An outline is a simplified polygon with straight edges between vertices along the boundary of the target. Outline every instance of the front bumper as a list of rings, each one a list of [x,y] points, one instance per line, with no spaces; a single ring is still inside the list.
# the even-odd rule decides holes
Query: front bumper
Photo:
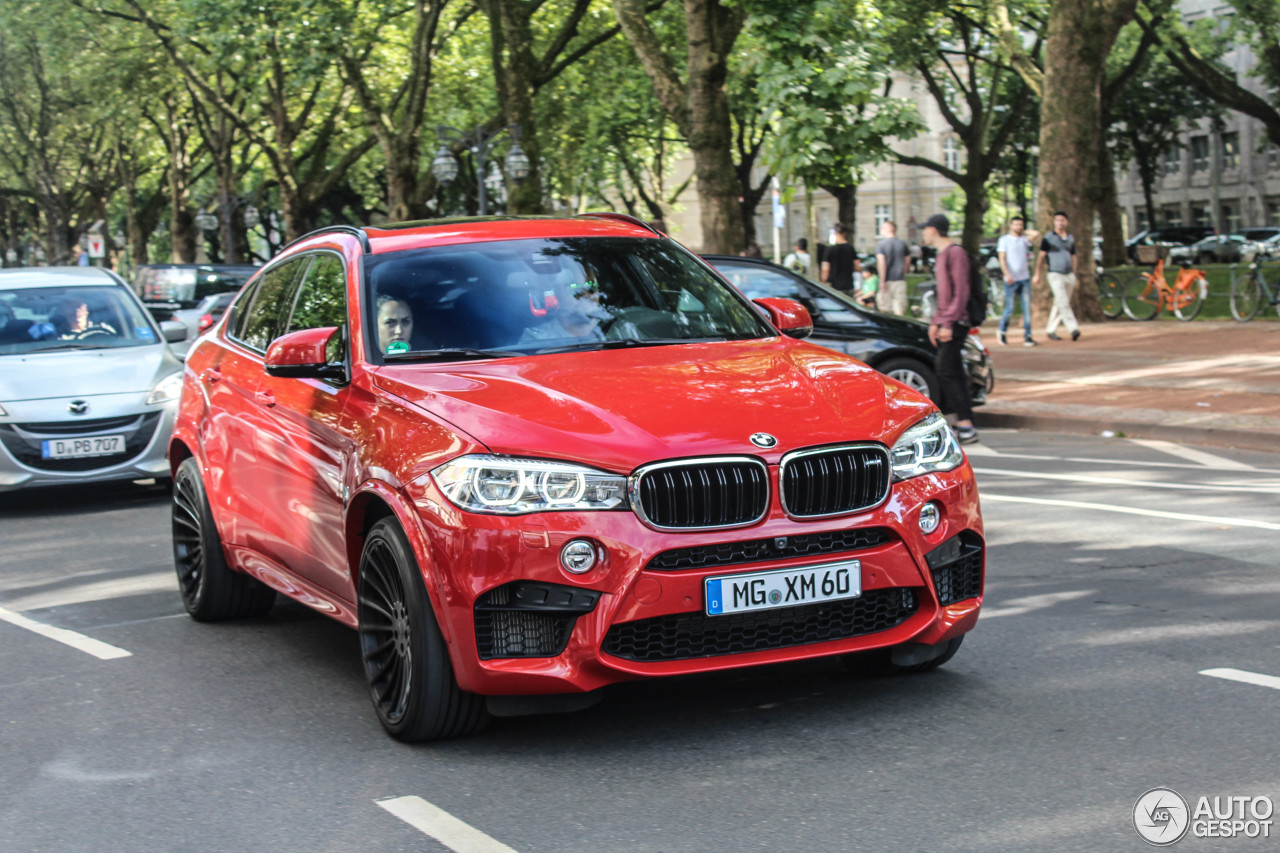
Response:
[[[787,517],[774,494],[768,517],[755,525],[737,530],[664,532],[644,527],[632,512],[548,513],[511,517],[478,515],[455,510],[426,478],[411,487],[430,554],[421,554],[459,684],[464,690],[487,695],[541,694],[583,692],[638,677],[694,673],[843,654],[910,642],[933,645],[970,631],[978,618],[985,575],[985,548],[976,485],[967,463],[955,471],[918,477],[893,485],[888,501],[871,511],[843,518],[801,521]],[[848,559],[861,560],[863,593],[859,598],[721,616],[705,616],[703,582],[708,577],[821,565]],[[559,565],[560,548],[575,538],[587,538],[598,544],[603,560],[585,575],[570,574]],[[919,509],[929,500],[942,504],[942,523],[928,537],[919,531]]]
[[[107,481],[168,477],[167,449],[176,411],[176,401],[150,405],[145,404],[146,392],[76,398],[89,403],[89,411],[83,416],[69,415],[67,399],[55,398],[4,404],[9,416],[0,420],[0,492],[32,487]],[[42,443],[47,440],[88,438],[119,434],[125,438],[123,452],[112,455],[57,460],[42,458]]]

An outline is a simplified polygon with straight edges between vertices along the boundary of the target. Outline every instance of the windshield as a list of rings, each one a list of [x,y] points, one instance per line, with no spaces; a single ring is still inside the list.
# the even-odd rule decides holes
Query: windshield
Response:
[[[192,307],[207,296],[220,293],[237,291],[257,270],[251,266],[213,266],[191,267],[169,266],[145,266],[138,269],[133,282],[134,291],[146,302],[178,302],[184,307]]]
[[[412,358],[431,353],[445,357],[468,358],[715,340],[738,340],[776,335],[752,309],[687,252],[668,240],[640,238],[559,238],[480,243],[386,253],[365,259],[367,322],[375,350],[391,358]]]
[[[0,355],[28,353],[64,349],[92,349],[115,348],[156,344],[159,340],[150,321],[121,287],[107,285],[33,288],[0,290]]]

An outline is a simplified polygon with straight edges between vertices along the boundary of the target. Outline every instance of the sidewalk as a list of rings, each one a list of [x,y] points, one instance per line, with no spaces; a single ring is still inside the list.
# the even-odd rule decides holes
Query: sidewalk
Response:
[[[1110,431],[1134,437],[1280,452],[1280,322],[1256,319],[1248,324],[1231,321],[1115,321],[1083,325],[1081,340],[1055,342],[1047,340],[1041,324],[1032,330],[1039,347],[1023,348],[1021,324],[1010,326],[1008,347],[998,345],[994,321],[983,325],[981,335],[991,352],[997,380],[986,405],[975,410],[977,426],[1024,428],[1059,432],[1097,434]]]

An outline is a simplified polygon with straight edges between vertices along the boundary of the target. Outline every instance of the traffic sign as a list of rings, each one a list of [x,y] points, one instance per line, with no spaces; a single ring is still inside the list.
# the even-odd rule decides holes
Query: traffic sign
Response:
[[[92,258],[105,258],[105,237],[100,234],[94,234],[92,233],[88,235],[88,255]]]

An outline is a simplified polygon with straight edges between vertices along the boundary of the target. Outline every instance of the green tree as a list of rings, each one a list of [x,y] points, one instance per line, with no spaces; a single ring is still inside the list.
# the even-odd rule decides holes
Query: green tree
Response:
[[[852,227],[856,221],[857,189],[870,167],[892,157],[892,140],[910,137],[923,128],[914,106],[909,101],[886,96],[890,59],[875,35],[886,25],[877,6],[865,0],[812,0],[788,4],[760,3],[754,6],[750,27],[763,43],[758,70],[763,108],[774,133],[766,151],[766,162],[778,174],[825,190],[838,200],[838,220]]]
[[[732,124],[726,87],[729,58],[746,18],[744,5],[716,0],[684,0],[683,42],[686,66],[682,71],[669,44],[664,44],[647,19],[643,0],[612,0],[618,23],[653,85],[658,100],[689,147],[694,160],[702,236],[701,250],[711,253],[735,253],[745,246],[745,235],[738,198],[741,185],[734,170]]]

